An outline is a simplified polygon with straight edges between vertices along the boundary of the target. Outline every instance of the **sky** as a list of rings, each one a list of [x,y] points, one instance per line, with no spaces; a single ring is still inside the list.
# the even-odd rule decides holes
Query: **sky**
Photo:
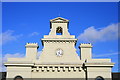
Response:
[[[115,63],[115,65],[112,69],[112,72],[118,72],[118,37],[118,9],[118,3],[114,2],[76,2],[78,3],[72,2],[57,2],[48,2],[50,3],[44,2],[25,2],[21,2],[17,3],[13,2],[9,3],[5,1],[2,5],[2,34],[0,34],[1,37],[2,35],[2,43],[0,43],[1,46],[2,44],[2,56],[3,62],[6,62],[8,57],[20,57],[20,58],[25,56],[25,44],[28,42],[37,42],[39,45],[38,53],[41,53],[41,51],[43,47],[40,40],[44,35],[48,35],[50,31],[50,21],[48,20],[58,17],[62,17],[69,20],[69,31],[71,35],[75,35],[78,40],[76,46],[76,51],[79,56],[80,52],[78,46],[82,43],[92,43],[93,46],[92,55],[93,58],[102,58],[100,59],[109,58],[113,60],[111,61]],[[6,69],[3,65],[1,68],[3,68],[0,70],[6,71]]]

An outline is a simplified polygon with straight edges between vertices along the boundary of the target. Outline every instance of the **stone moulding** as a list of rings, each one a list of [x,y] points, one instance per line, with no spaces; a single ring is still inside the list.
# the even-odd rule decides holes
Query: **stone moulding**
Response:
[[[60,17],[56,17],[58,18],[52,19],[49,21],[52,23],[68,23],[70,21],[68,20]]]
[[[73,66],[75,65],[67,66],[62,65],[64,66],[47,66],[43,65],[45,66],[33,66],[31,70],[31,72],[81,72],[82,69],[81,66]]]
[[[76,43],[77,41],[77,39],[69,39],[71,40],[67,39],[60,39],[62,40],[58,39],[40,39],[42,40],[42,44],[44,42],[51,43],[49,42],[57,43],[55,42],[62,43],[68,43],[66,42],[73,43],[71,42]]]
[[[85,63],[85,66],[89,67],[87,66],[91,67],[89,66],[93,67],[92,66],[96,67],[97,65],[97,67],[101,66],[106,67],[104,66],[108,67],[106,66],[110,67],[113,67],[114,65],[114,63],[107,62],[101,63],[96,62],[98,63],[93,62],[95,63],[90,62],[92,63],[88,62],[90,63]]]
[[[24,63],[6,63],[3,65],[8,66],[25,66],[23,67],[28,66],[33,66],[35,64],[31,63],[32,64]]]

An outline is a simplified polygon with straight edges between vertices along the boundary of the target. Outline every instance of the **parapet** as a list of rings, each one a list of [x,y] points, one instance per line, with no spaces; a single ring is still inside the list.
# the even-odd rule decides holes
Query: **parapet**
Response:
[[[90,43],[81,43],[79,47],[80,48],[92,48],[92,44]]]
[[[38,48],[38,43],[26,43],[25,47],[27,47]]]

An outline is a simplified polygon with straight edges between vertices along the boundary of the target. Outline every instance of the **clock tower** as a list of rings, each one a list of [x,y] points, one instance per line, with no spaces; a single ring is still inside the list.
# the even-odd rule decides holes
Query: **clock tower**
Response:
[[[44,35],[44,37],[40,40],[42,41],[42,45],[44,46],[39,57],[39,59],[37,59],[37,54],[38,54],[37,50],[39,47],[37,43],[28,43],[25,45],[26,49],[26,56],[23,58],[8,58],[8,61],[4,64],[7,68],[7,79],[9,80],[18,77],[18,78],[21,77],[26,80],[33,78],[31,79],[37,80],[40,78],[43,80],[47,80],[50,78],[59,78],[59,80],[62,80],[68,78],[71,80],[70,78],[77,80],[100,80],[108,79],[111,80],[111,74],[112,68],[114,65],[115,64],[111,62],[111,59],[93,59],[92,56],[92,44],[88,43],[89,44],[83,43],[79,45],[80,51],[80,58],[76,52],[75,46],[77,41],[77,40],[74,35],[70,35],[68,28],[69,20],[59,17],[56,18],[51,20],[50,21],[50,32],[48,35]]]
[[[79,62],[80,60],[78,54],[76,52],[75,45],[77,41],[77,38],[76,40],[74,35],[70,35],[69,31],[68,33],[68,28],[69,20],[59,17],[56,18],[51,20],[50,21],[50,31],[49,35],[45,35],[43,39],[41,39],[42,41],[42,43],[44,47],[42,51],[42,54],[40,56],[39,61],[43,63],[54,63],[52,62],[57,63],[70,63]]]

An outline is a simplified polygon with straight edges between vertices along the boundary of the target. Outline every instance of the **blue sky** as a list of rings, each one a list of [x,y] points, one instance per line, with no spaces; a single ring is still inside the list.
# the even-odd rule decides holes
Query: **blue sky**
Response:
[[[69,20],[70,20],[69,25],[69,31],[71,35],[75,35],[78,40],[76,47],[78,55],[80,55],[79,49],[78,48],[79,44],[84,42],[85,43],[91,42],[93,45],[93,58],[111,58],[112,62],[116,63],[112,71],[114,72],[118,72],[118,59],[117,61],[118,55],[117,56],[118,50],[117,26],[118,22],[118,3],[112,2],[104,2],[106,3],[100,2],[99,3],[93,2],[79,2],[75,3],[71,2],[60,3],[53,2],[47,3],[37,2],[39,3],[33,2],[33,3],[28,2],[24,3],[22,2],[16,3],[14,2],[8,3],[7,2],[2,4],[2,9],[3,17],[2,15],[3,20],[2,25],[3,39],[2,50],[3,58],[10,57],[17,57],[15,56],[23,57],[25,53],[25,46],[26,42],[36,42],[40,45],[39,46],[38,52],[39,51],[43,48],[40,40],[44,35],[48,35],[48,34],[50,30],[50,25],[49,20],[60,16]]]

